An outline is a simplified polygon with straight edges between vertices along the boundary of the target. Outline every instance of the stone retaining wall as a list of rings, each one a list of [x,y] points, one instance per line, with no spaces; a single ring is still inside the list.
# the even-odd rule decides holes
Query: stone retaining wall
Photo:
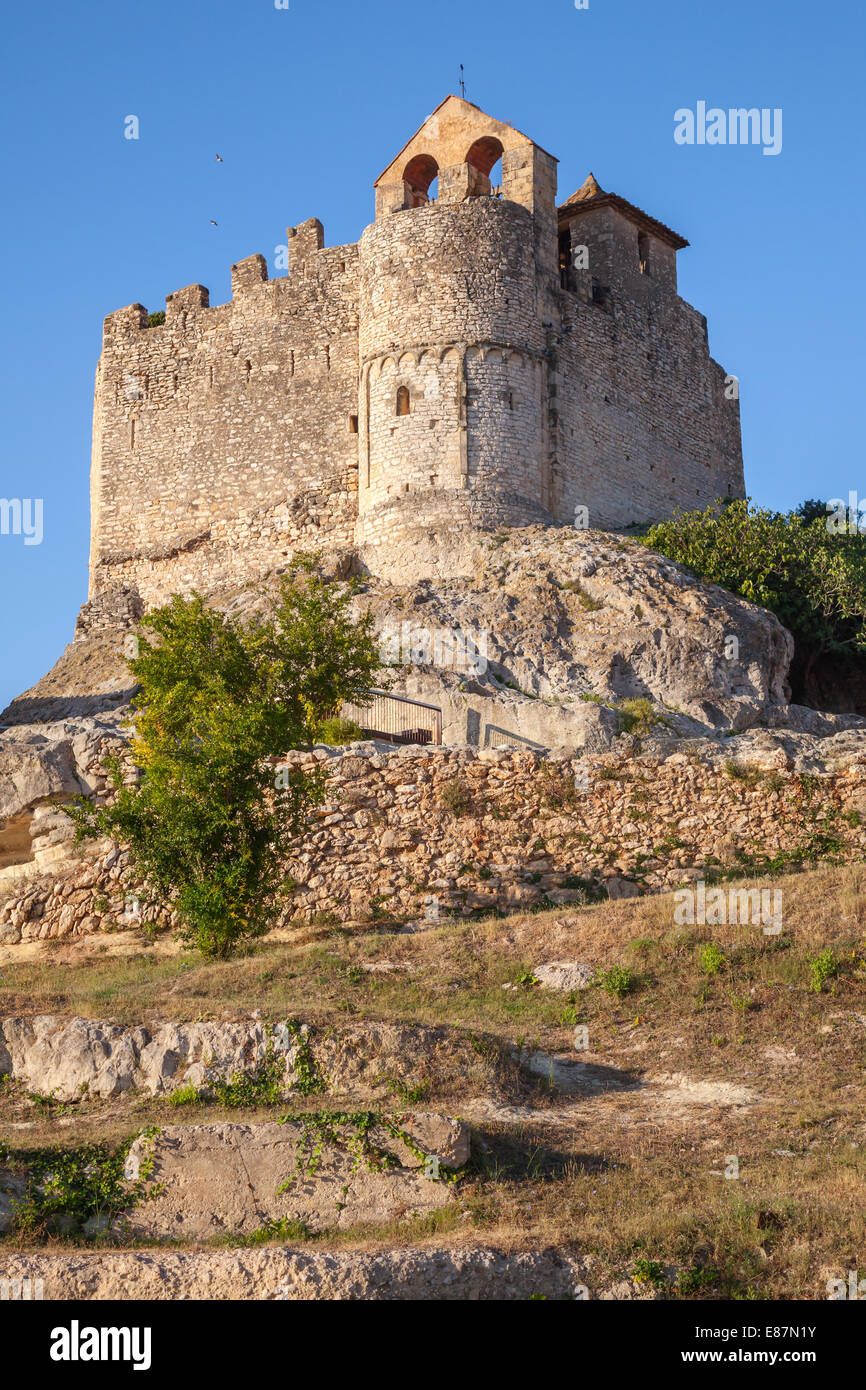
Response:
[[[753,873],[775,857],[775,869],[804,862],[862,860],[866,846],[866,755],[858,734],[831,771],[817,775],[799,770],[780,738],[767,733],[742,764],[720,742],[641,753],[635,739],[619,739],[616,751],[575,760],[510,749],[395,748],[374,742],[288,755],[289,763],[328,764],[330,797],[314,814],[310,830],[287,863],[286,872],[296,886],[286,916],[301,921],[406,921],[585,901],[588,888],[617,896],[669,890],[715,866]],[[59,877],[37,879],[0,907],[0,944],[118,929],[141,922],[126,856],[112,848],[94,860],[68,867]],[[163,926],[173,919],[147,908],[143,915]]]

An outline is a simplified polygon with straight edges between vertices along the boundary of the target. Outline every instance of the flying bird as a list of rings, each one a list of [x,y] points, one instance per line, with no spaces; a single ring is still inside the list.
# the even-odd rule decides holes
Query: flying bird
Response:
[[[217,162],[224,162],[221,156],[220,156],[217,152],[216,157]]]
[[[214,226],[217,226],[218,224],[215,220],[211,219],[210,224]]]

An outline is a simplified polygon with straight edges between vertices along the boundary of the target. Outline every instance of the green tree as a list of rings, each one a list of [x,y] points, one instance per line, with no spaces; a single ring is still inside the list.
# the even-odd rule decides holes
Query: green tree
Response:
[[[672,520],[651,527],[641,541],[684,565],[702,578],[710,580],[775,613],[794,636],[800,680],[806,683],[817,658],[829,653],[862,660],[866,650],[866,536],[828,531],[826,510],[812,499],[794,513],[784,514],[751,506],[751,499],[715,504],[703,511],[677,512]]]
[[[355,589],[320,578],[311,557],[301,556],[284,575],[277,600],[265,615],[244,623],[211,609],[197,592],[186,598],[176,595],[165,606],[147,615],[137,657],[127,662],[140,689],[134,706],[132,756],[141,773],[136,785],[126,785],[117,760],[110,768],[116,794],[110,806],[95,809],[82,797],[71,811],[79,838],[108,835],[129,846],[133,866],[157,901],[169,902],[181,919],[183,935],[209,957],[228,957],[242,939],[261,935],[277,919],[286,891],[282,860],[292,840],[304,829],[310,809],[324,797],[325,775],[274,762],[291,750],[310,747],[322,725],[336,716],[344,699],[361,700],[380,662],[369,614],[357,621],[349,610]]]
[[[807,523],[820,518],[825,523],[828,515],[827,504],[819,499],[806,499],[796,508],[794,514],[800,517]]]

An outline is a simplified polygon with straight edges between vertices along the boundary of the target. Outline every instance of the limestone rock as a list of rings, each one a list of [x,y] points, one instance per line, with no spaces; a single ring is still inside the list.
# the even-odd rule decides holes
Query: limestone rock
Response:
[[[543,988],[566,992],[585,988],[591,984],[595,973],[592,967],[580,962],[552,962],[547,964],[533,967],[533,974]]]
[[[131,1183],[139,1178],[143,1161],[152,1162],[151,1180],[160,1186],[155,1196],[132,1208],[123,1224],[137,1237],[147,1239],[204,1238],[218,1234],[248,1234],[280,1218],[300,1221],[313,1230],[427,1214],[454,1201],[452,1187],[425,1174],[436,1171],[379,1125],[372,1132],[369,1162],[348,1147],[326,1141],[317,1160],[310,1161],[316,1138],[307,1142],[301,1121],[252,1125],[226,1124],[163,1127],[157,1136],[136,1139],[127,1157],[126,1176]],[[461,1153],[468,1148],[467,1126],[439,1117],[420,1117],[414,1132],[431,1133],[448,1152]],[[376,1154],[390,1154],[390,1165],[382,1166]]]
[[[226,1249],[92,1252],[7,1254],[2,1271],[7,1280],[40,1279],[55,1298],[75,1302],[94,1299],[153,1300],[378,1301],[524,1301],[541,1292],[550,1300],[573,1298],[578,1287],[585,1284],[590,1272],[571,1252],[555,1249],[508,1251],[462,1244],[456,1247],[410,1247],[384,1251],[299,1249],[284,1245]]]

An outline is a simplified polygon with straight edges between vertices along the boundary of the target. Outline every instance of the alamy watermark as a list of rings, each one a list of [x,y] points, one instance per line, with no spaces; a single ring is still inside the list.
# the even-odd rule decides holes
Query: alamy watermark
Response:
[[[487,651],[488,635],[485,629],[438,629],[416,626],[410,622],[385,624],[379,635],[380,657],[383,665],[398,666],[424,665],[453,670],[473,675],[483,675],[487,669]]]
[[[782,108],[729,108],[708,107],[706,101],[698,101],[694,111],[689,108],[678,108],[674,114],[674,141],[680,145],[761,145],[763,155],[778,155],[782,149]]]
[[[44,505],[43,499],[39,498],[10,499],[0,498],[0,536],[14,535],[23,536],[25,545],[41,545],[43,538],[43,527]]]
[[[32,1279],[28,1277],[22,1278],[0,1278],[0,1301],[42,1301],[44,1297],[44,1284],[41,1278]]]
[[[674,924],[679,926],[761,925],[764,935],[779,935],[782,931],[782,889],[730,888],[727,892],[720,888],[707,888],[705,880],[698,880],[693,888],[678,889],[674,894]]]
[[[847,505],[843,499],[837,498],[830,499],[824,506],[827,513],[826,528],[829,535],[849,534],[848,535],[866,534],[866,499],[858,499],[858,492],[851,490],[848,495]]]

